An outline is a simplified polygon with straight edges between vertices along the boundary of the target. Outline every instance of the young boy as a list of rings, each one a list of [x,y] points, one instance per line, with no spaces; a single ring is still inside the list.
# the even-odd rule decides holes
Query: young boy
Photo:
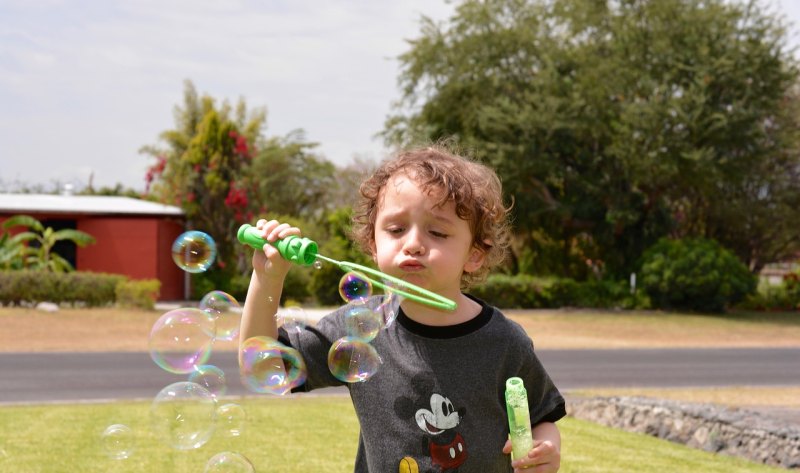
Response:
[[[491,169],[438,148],[431,147],[403,152],[385,163],[360,187],[362,197],[355,211],[353,235],[383,272],[445,296],[458,304],[454,312],[439,310],[407,299],[403,300],[396,321],[381,331],[371,343],[382,360],[378,372],[364,382],[347,384],[361,427],[355,472],[467,472],[484,473],[516,471],[556,472],[560,465],[560,434],[555,422],[565,415],[565,402],[534,353],[533,344],[523,329],[495,308],[461,291],[502,261],[508,244],[507,209],[503,206],[500,180]],[[293,333],[277,329],[275,318],[285,276],[291,265],[269,244],[252,256],[254,269],[242,317],[240,340],[259,335],[271,336],[300,351],[306,363],[309,377],[299,391],[344,384],[328,371],[327,356],[331,343],[347,334],[344,318],[350,306],[346,306],[323,318],[316,327]],[[527,390],[535,443],[527,457],[512,461],[504,394],[506,379],[521,376]],[[259,220],[256,225],[267,242],[302,234],[298,228],[274,221]],[[382,295],[368,300],[369,307],[377,307]]]

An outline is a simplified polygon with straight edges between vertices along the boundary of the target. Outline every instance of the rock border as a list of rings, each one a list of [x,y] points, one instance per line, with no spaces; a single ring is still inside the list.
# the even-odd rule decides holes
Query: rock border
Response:
[[[689,403],[641,397],[615,396],[613,397],[570,398],[567,404],[569,416],[628,431],[646,434],[706,451],[745,458],[754,462],[791,469],[800,469],[800,426],[753,410],[726,407],[712,404]]]

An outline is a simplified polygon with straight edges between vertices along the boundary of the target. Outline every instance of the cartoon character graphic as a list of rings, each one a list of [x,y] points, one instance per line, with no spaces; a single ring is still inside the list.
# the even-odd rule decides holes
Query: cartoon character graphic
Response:
[[[423,450],[429,454],[432,465],[439,467],[435,472],[448,473],[456,473],[467,458],[467,449],[463,436],[455,430],[467,412],[465,408],[456,409],[450,399],[442,394],[433,392],[434,384],[432,380],[416,377],[411,381],[419,397],[413,400],[406,397],[400,397],[395,402],[395,413],[403,419],[414,420],[423,433]],[[405,457],[401,463],[399,470],[403,473],[403,466],[413,464],[413,468],[405,471],[418,471],[416,463],[411,457]]]

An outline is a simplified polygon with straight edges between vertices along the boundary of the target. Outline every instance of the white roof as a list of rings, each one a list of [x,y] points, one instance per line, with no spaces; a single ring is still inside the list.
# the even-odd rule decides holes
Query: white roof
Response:
[[[102,214],[157,215],[172,215],[181,216],[185,213],[181,208],[128,197],[116,196],[70,195],[26,194],[0,194],[0,212],[13,214],[36,213]]]

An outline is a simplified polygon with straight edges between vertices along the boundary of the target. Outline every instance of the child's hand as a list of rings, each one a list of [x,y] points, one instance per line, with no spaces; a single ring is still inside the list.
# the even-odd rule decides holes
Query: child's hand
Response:
[[[511,464],[515,473],[524,472],[544,473],[557,472],[560,467],[560,453],[550,440],[534,440],[534,448],[528,452],[527,458],[517,459],[513,460]],[[511,440],[509,438],[503,448],[503,453],[510,454],[512,450]]]
[[[281,256],[279,252],[274,246],[265,244],[264,251],[255,251],[252,260],[253,267],[256,273],[269,276],[283,279],[291,267],[292,263]],[[301,232],[298,227],[293,227],[288,224],[279,222],[275,220],[268,221],[263,219],[257,221],[255,228],[259,230],[260,236],[270,243],[280,240],[292,235],[301,236]]]

